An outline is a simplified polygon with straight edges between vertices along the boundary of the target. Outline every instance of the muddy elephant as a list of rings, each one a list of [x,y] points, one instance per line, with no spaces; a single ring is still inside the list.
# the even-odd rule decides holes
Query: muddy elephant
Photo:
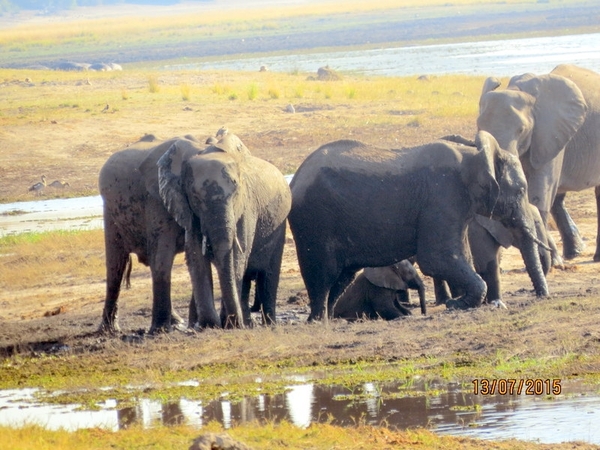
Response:
[[[500,269],[501,249],[513,246],[522,249],[522,237],[516,228],[507,228],[498,221],[476,214],[468,227],[468,239],[472,262],[476,272],[481,276],[487,286],[486,302],[500,306],[504,306],[501,293]],[[529,204],[530,213],[534,220],[535,230],[535,235],[543,245],[538,245],[538,249],[543,273],[547,274],[551,266],[551,259],[547,230],[539,212],[534,205]],[[444,303],[453,296],[459,294],[455,292],[450,294],[444,280],[434,279],[436,303]]]
[[[574,65],[559,65],[551,73],[543,75],[523,74],[512,78],[506,89],[498,90],[500,82],[492,77],[486,80],[480,100],[480,111],[477,123],[479,129],[487,131],[494,135],[502,148],[519,155],[529,184],[529,196],[531,203],[537,206],[546,224],[549,212],[555,220],[563,242],[563,255],[565,259],[571,259],[580,254],[584,245],[578,230],[564,206],[565,193],[595,187],[596,203],[600,212],[600,74]],[[594,261],[600,261],[600,239],[597,238]],[[554,248],[556,262],[561,263],[555,244],[551,242]]]
[[[413,313],[402,303],[410,303],[410,298],[407,290],[414,289],[419,292],[420,305],[422,314],[426,315],[425,287],[413,264],[408,260],[403,260],[398,263],[385,267],[365,268],[338,298],[333,307],[333,317],[354,320],[362,318],[393,320]]]
[[[104,204],[104,227],[106,262],[106,294],[101,326],[102,331],[113,333],[118,331],[118,300],[122,283],[131,253],[135,253],[141,263],[150,267],[152,278],[152,318],[150,332],[169,330],[173,325],[183,323],[182,319],[173,311],[171,301],[171,272],[175,255],[183,251],[185,233],[166,209],[159,194],[157,161],[175,142],[179,142],[181,148],[186,148],[186,156],[191,156],[205,149],[191,136],[163,141],[152,135],[147,135],[126,149],[113,154],[102,167],[99,177],[99,188]],[[238,152],[238,148],[229,142],[217,144],[221,151]]]
[[[206,152],[188,159],[182,158],[179,146],[175,143],[158,161],[160,195],[169,211],[185,231],[185,251],[198,313],[199,327],[218,327],[222,326],[245,327],[251,324],[248,297],[251,281],[256,280],[256,291],[263,309],[265,323],[275,323],[276,298],[286,229],[286,221],[291,205],[291,193],[285,178],[276,167],[247,153]],[[197,290],[207,285],[206,269],[212,262],[218,273],[222,296],[221,312],[218,316],[213,302],[206,303]],[[228,133],[222,140],[237,138]]]
[[[308,292],[311,310],[308,320],[317,320],[330,313],[335,301],[361,268],[387,266],[415,255],[423,274],[447,280],[451,287],[461,288],[465,294],[446,303],[449,308],[479,307],[486,293],[486,285],[468,261],[465,240],[467,225],[476,213],[499,220],[508,227],[519,229],[523,236],[522,255],[538,296],[548,296],[548,289],[539,258],[536,238],[531,231],[534,227],[527,203],[527,183],[517,157],[501,149],[495,139],[487,132],[478,132],[475,148],[442,140],[416,147],[399,150],[383,149],[355,141],[343,140],[324,145],[308,156],[296,173],[291,183],[293,201],[289,221],[295,241],[300,270]]]

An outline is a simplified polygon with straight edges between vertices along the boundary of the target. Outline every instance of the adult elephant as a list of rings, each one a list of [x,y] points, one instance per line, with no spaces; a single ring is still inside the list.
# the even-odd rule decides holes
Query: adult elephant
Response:
[[[135,253],[141,263],[150,267],[152,278],[152,318],[150,332],[170,330],[172,326],[184,322],[173,310],[171,300],[171,273],[174,257],[184,249],[184,231],[172,217],[165,207],[159,194],[157,160],[177,141],[188,157],[205,150],[192,136],[162,141],[152,135],[147,135],[128,148],[112,155],[102,167],[99,177],[99,188],[104,204],[104,227],[106,262],[106,295],[100,331],[118,333],[118,299],[125,270],[131,253]],[[222,151],[240,152],[237,142],[225,141],[215,145]],[[212,295],[212,286],[204,291],[204,295]],[[194,323],[194,308],[189,320]]]
[[[402,303],[410,303],[408,288],[418,290],[420,302],[421,314],[426,315],[425,287],[413,264],[408,260],[404,260],[390,266],[382,267],[365,268],[338,298],[333,307],[333,317],[354,320],[363,318],[393,320],[413,313]]]
[[[262,306],[266,323],[275,323],[276,298],[286,229],[286,221],[291,205],[291,195],[289,187],[282,173],[270,163],[246,153],[207,152],[185,159],[177,142],[158,161],[160,195],[170,213],[185,230],[185,243],[186,259],[192,280],[193,290],[198,310],[200,323],[209,326],[227,326],[244,327],[250,325],[250,312],[248,297],[251,279],[256,281],[256,292]],[[198,289],[206,285],[206,269],[212,262],[218,271],[222,297],[220,320],[212,302],[206,304]],[[236,137],[228,133],[223,139],[231,139]]]
[[[513,77],[505,90],[496,90],[500,84],[494,77],[486,80],[480,100],[480,112],[477,121],[479,129],[490,132],[497,140],[502,148],[519,155],[529,184],[529,199],[539,210],[546,224],[549,212],[554,217],[563,242],[563,257],[569,260],[581,254],[584,245],[578,230],[564,206],[565,193],[595,187],[596,203],[600,212],[600,75],[592,71],[572,65],[559,65],[551,73],[539,76],[528,74]],[[594,261],[600,261],[600,241],[597,237]]]
[[[464,296],[447,302],[448,308],[466,308],[479,306],[486,293],[486,285],[469,263],[464,239],[468,223],[476,213],[496,218],[509,227],[519,228],[523,236],[523,256],[538,296],[545,296],[549,293],[537,250],[537,239],[532,232],[534,225],[527,206],[527,184],[518,158],[501,149],[490,133],[478,132],[475,148],[441,140],[421,146],[402,150],[381,149],[355,141],[343,140],[324,145],[311,154],[299,168],[291,183],[293,203],[289,218],[290,226],[294,236],[300,269],[309,295],[311,310],[309,320],[320,320],[362,267],[387,266],[416,255],[420,269],[424,274],[447,280],[452,287],[462,288]]]

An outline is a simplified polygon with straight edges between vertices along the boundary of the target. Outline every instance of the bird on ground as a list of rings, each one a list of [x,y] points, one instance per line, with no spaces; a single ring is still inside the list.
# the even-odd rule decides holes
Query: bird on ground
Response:
[[[107,103],[103,110],[101,111],[104,112],[105,112],[109,110],[110,108],[109,104]]]
[[[39,192],[45,188],[46,186],[46,176],[42,174],[41,179],[43,181],[36,183],[29,188],[29,191]]]
[[[223,126],[217,131],[216,136],[217,138],[221,138],[228,134],[228,129],[224,126]]]
[[[58,188],[64,188],[68,186],[70,187],[70,184],[67,182],[62,181],[58,180],[54,180],[49,186],[51,187]]]

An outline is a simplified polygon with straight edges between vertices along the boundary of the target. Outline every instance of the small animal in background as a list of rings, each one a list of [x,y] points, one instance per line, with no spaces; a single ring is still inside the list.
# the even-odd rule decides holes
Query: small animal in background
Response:
[[[70,183],[59,180],[55,180],[49,185],[50,187],[59,188],[64,188],[68,186],[70,187]]]
[[[29,191],[38,192],[38,193],[42,191],[46,186],[46,177],[47,176],[43,175],[41,177],[41,182],[36,183],[32,185],[29,189]]]

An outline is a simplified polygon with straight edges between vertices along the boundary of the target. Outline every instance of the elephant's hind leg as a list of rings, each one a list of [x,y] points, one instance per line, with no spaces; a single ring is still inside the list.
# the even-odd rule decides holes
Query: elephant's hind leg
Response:
[[[106,294],[104,308],[102,316],[102,322],[100,326],[99,331],[107,333],[116,333],[120,330],[118,323],[118,299],[124,274],[129,258],[129,254],[125,249],[122,240],[118,234],[109,227],[105,227],[105,242],[106,264]]]

